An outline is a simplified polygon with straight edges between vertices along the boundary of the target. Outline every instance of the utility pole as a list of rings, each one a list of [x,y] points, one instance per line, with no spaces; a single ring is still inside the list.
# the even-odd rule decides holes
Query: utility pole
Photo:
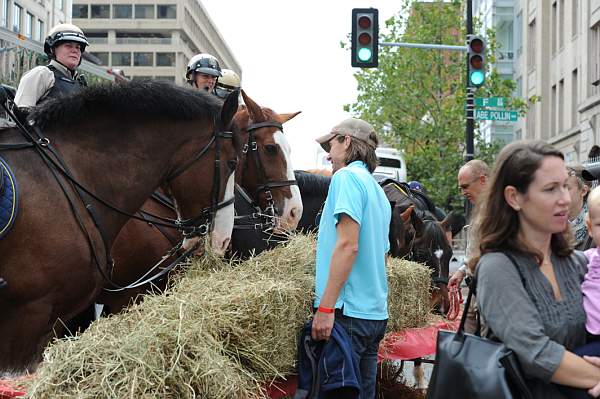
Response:
[[[466,142],[466,152],[465,161],[467,162],[473,159],[474,155],[474,94],[475,88],[470,86],[470,75],[469,57],[467,54],[466,59],[467,66],[466,70],[467,76],[466,83],[466,134],[465,138]],[[473,34],[472,0],[467,0],[466,5],[466,32],[468,37]]]

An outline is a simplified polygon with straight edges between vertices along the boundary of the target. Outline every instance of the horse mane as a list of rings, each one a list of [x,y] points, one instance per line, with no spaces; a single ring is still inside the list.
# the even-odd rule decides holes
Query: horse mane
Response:
[[[322,176],[313,174],[306,171],[296,170],[294,173],[299,186],[302,187],[302,192],[308,195],[319,194],[327,194],[330,185],[331,177]]]
[[[104,115],[108,114],[112,117],[128,117],[133,115],[158,116],[173,120],[194,120],[208,117],[213,118],[219,115],[221,104],[216,97],[205,92],[182,87],[168,82],[152,80],[136,80],[117,84],[111,83],[105,83],[88,87],[76,93],[57,99],[53,99],[36,107],[32,110],[31,117],[36,125],[42,128],[49,128],[53,126],[61,126],[84,120],[99,114]]]
[[[305,172],[315,175],[328,177],[332,177],[332,171],[327,169],[309,169]]]

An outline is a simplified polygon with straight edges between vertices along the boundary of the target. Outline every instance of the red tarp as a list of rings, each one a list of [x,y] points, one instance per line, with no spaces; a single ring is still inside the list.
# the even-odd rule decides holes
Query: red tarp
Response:
[[[25,392],[19,390],[13,385],[16,385],[8,381],[4,381],[0,380],[0,399],[5,399],[17,397],[26,395],[25,394]]]

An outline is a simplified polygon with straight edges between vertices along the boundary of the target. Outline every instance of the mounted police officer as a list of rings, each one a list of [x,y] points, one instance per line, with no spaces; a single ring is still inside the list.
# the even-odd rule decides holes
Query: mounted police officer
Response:
[[[216,95],[224,100],[232,92],[241,88],[241,83],[240,78],[236,72],[232,70],[223,68],[221,71],[222,75],[218,80],[215,90]]]
[[[29,108],[33,107],[50,98],[58,98],[79,90],[86,85],[85,80],[78,72],[77,68],[81,63],[82,54],[89,44],[82,30],[73,24],[59,24],[52,28],[45,40],[44,49],[50,60],[49,64],[45,66],[38,66],[29,71],[21,78],[14,101],[21,111],[26,113]]]
[[[215,88],[218,78],[222,76],[221,68],[217,59],[212,55],[205,53],[195,55],[191,58],[187,66],[186,77],[188,83],[193,87],[199,90],[205,90],[212,94],[215,94]]]

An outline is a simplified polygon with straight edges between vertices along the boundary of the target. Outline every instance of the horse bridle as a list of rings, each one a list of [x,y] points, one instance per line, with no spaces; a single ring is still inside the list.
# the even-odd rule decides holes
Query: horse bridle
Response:
[[[233,133],[229,131],[214,132],[212,139],[198,154],[185,164],[171,172],[166,179],[166,183],[170,183],[187,170],[195,163],[200,160],[214,142],[215,144],[215,156],[213,182],[211,192],[211,202],[210,206],[203,208],[196,217],[181,220],[177,211],[178,218],[174,223],[185,238],[189,238],[206,235],[214,229],[214,221],[216,213],[221,209],[234,203],[234,196],[219,203],[221,166],[221,139],[233,140]],[[154,217],[158,217],[155,215],[148,215]],[[164,219],[171,221],[171,219],[163,218]],[[202,224],[198,224],[201,220]]]
[[[247,128],[248,134],[248,142],[244,145],[242,153],[246,156],[245,162],[252,157],[257,174],[257,178],[264,183],[258,186],[255,191],[255,201],[244,188],[236,184],[236,189],[244,200],[256,211],[249,215],[236,216],[234,229],[243,229],[266,230],[272,229],[275,225],[275,220],[277,212],[271,189],[276,188],[297,185],[297,180],[268,180],[264,166],[260,159],[258,151],[258,147],[255,136],[255,132],[260,129],[266,127],[274,127],[283,132],[283,128],[282,124],[276,121],[264,121],[250,124]],[[258,199],[261,192],[264,192],[267,205],[263,212],[258,203]],[[248,219],[253,220],[261,220],[257,223],[247,223]]]
[[[106,259],[111,271],[114,264],[111,255],[106,232],[102,222],[88,198],[92,198],[108,208],[127,217],[147,222],[144,217],[129,213],[113,205],[93,192],[78,181],[72,174],[59,152],[43,134],[40,128],[34,125],[27,128],[15,114],[12,109],[2,101],[1,106],[13,120],[27,142],[1,144],[0,149],[9,150],[32,149],[36,150],[53,175],[68,201],[79,226],[83,231],[100,274],[111,286],[120,290],[134,287],[133,284],[123,287],[113,281],[102,268],[91,237],[70,197],[64,184],[59,178],[57,172],[70,182],[93,221],[100,234],[106,254]],[[144,212],[148,216],[155,219],[153,223],[160,226],[179,229],[185,237],[194,237],[208,234],[214,227],[214,216],[218,210],[234,203],[234,197],[222,202],[217,201],[220,192],[221,144],[221,139],[233,139],[233,133],[229,131],[216,131],[217,123],[214,119],[215,130],[211,139],[192,159],[169,174],[166,182],[171,182],[189,168],[206,154],[213,143],[215,143],[215,170],[211,195],[211,205],[202,209],[199,215],[193,218],[175,220]],[[199,247],[199,241],[177,259],[180,260],[188,256]],[[152,280],[166,273],[164,269],[158,276],[154,276]],[[204,223],[196,225],[202,219]],[[7,95],[2,87],[2,94]]]

